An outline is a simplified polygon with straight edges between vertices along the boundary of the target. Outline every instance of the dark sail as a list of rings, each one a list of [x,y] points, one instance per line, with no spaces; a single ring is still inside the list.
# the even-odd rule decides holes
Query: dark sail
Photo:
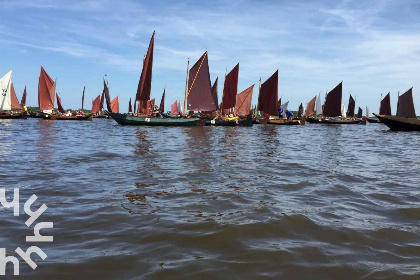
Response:
[[[217,77],[211,89],[212,93],[212,95],[214,102],[217,106],[216,110],[220,109],[218,108],[218,102],[218,77]]]
[[[26,86],[25,86],[21,101],[21,103],[22,109],[25,105],[26,107],[26,97],[27,95]]]
[[[105,92],[104,90],[103,90],[100,101],[100,105],[99,110],[102,112],[104,106]]]
[[[389,92],[382,100],[380,106],[379,114],[382,115],[391,115],[390,95],[390,93]]]
[[[251,103],[252,101],[252,97],[254,85],[253,85],[243,91],[236,96],[236,103],[234,111],[237,116],[246,116],[250,114]]]
[[[154,39],[155,33],[154,31],[149,44],[148,50],[143,62],[143,67],[140,78],[136,95],[136,101],[144,101],[139,103],[139,108],[140,112],[143,113],[147,110],[147,102],[150,98],[151,93],[152,75],[153,60],[154,44]]]
[[[331,91],[330,91],[326,97],[326,98],[324,106],[323,115],[327,117],[334,117],[341,116],[341,110],[342,90],[342,82],[341,82]]]
[[[354,117],[355,105],[355,101],[351,95],[350,95],[348,107],[347,114],[346,112],[347,117],[351,117],[350,118]]]
[[[397,116],[401,117],[410,118],[416,118],[416,116],[413,99],[412,92],[412,88],[403,94],[399,96],[397,108]]]
[[[261,86],[258,103],[258,110],[268,114],[271,115],[278,115],[278,106],[279,108],[278,101],[278,69],[271,77],[264,82]]]
[[[298,110],[298,117],[302,117],[304,114],[303,104],[301,103]]]
[[[59,97],[58,93],[56,93],[57,103],[58,111],[61,113],[65,113],[65,111],[62,106],[61,102],[61,98]]]
[[[132,104],[131,99],[130,97],[129,103],[128,112],[132,112]]]
[[[41,67],[39,80],[38,91],[38,102],[39,108],[41,111],[48,110],[53,110],[54,108],[55,87],[55,83],[46,72],[42,66]]]
[[[134,101],[134,108],[133,113],[137,114],[135,113],[137,113],[136,109],[137,101]]]
[[[315,96],[307,105],[306,107],[305,116],[310,116],[314,114],[315,112],[315,104],[317,96]]]
[[[147,107],[146,114],[150,116],[151,115],[153,114],[155,104],[155,100],[153,97],[153,99],[146,101]]]
[[[21,109],[21,105],[20,105],[14,89],[13,83],[11,83],[11,109]]]
[[[85,85],[84,87],[82,97],[82,106],[81,108],[83,111],[84,107],[84,103],[85,89]]]
[[[361,108],[359,106],[358,111],[357,118],[362,118],[363,116],[363,112]]]
[[[92,114],[97,114],[101,112],[100,108],[101,96],[102,95],[98,95],[97,98],[94,99],[92,103],[92,108],[91,110]]]
[[[191,111],[213,111],[217,110],[217,103],[215,103],[212,94],[210,78],[208,62],[208,55],[207,50],[198,61],[194,65],[189,72],[188,89],[187,100],[188,104],[187,108]]]
[[[239,64],[239,63],[229,72],[231,73],[227,74],[225,79],[223,93],[222,103],[223,109],[228,109],[234,107],[235,107],[238,84]]]
[[[114,98],[111,102],[111,112],[115,113],[119,113],[119,101],[118,96]]]
[[[162,95],[161,103],[160,104],[159,111],[162,113],[164,113],[164,109],[165,95],[165,88],[164,91]]]
[[[109,90],[107,85],[104,79],[104,90],[106,103],[107,107],[107,111],[110,112],[114,112],[112,111],[111,100]]]

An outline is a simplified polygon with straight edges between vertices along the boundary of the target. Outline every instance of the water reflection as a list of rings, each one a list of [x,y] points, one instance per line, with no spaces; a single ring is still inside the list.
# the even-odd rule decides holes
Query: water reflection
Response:
[[[55,123],[53,122],[43,120],[39,120],[37,123],[38,133],[38,137],[36,137],[36,145],[38,153],[37,159],[41,161],[51,161],[55,152],[54,148],[53,148],[56,141],[56,138],[59,132],[56,130]]]

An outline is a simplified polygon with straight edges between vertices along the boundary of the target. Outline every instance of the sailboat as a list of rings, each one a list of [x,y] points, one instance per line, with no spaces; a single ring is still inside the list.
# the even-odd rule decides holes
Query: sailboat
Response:
[[[155,32],[154,31],[150,41],[148,50],[143,62],[143,67],[138,86],[135,102],[135,106],[138,105],[136,114],[123,114],[111,111],[110,103],[108,110],[111,117],[120,125],[135,125],[140,126],[144,125],[149,126],[194,126],[198,124],[198,118],[172,118],[154,117],[151,115],[153,108],[148,108],[151,104],[150,100],[152,79],[153,53]],[[202,67],[197,66],[198,70]],[[201,81],[197,81],[197,83],[201,83]],[[199,66],[201,66],[200,62]]]
[[[392,130],[397,131],[420,131],[420,119],[416,117],[415,109],[413,99],[412,88],[403,94],[399,96],[398,101],[397,108],[397,112],[396,116],[388,115],[383,115],[379,114],[379,115],[374,114],[378,119],[386,125]]]
[[[62,105],[60,96],[56,92],[56,96],[58,111],[61,114],[48,114],[44,115],[43,119],[56,120],[87,120],[92,121],[92,114],[86,115],[67,115],[66,116],[65,111]]]
[[[21,111],[22,107],[20,105],[15,93],[13,85],[11,81],[12,75],[12,69],[7,74],[0,79],[0,88],[1,92],[0,99],[0,119],[26,119],[27,117],[26,112],[15,112],[12,110],[17,110]]]
[[[390,93],[389,92],[380,102],[379,115],[391,115],[390,95]],[[376,117],[370,117],[366,120],[370,123],[377,123],[382,122]]]

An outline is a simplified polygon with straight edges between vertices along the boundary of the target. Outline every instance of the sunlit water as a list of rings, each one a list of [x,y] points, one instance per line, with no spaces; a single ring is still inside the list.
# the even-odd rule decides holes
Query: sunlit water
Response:
[[[54,229],[45,229],[40,233],[54,236],[54,243],[36,243],[49,256],[44,261],[32,254],[38,268],[34,271],[25,263],[20,263],[21,279],[307,279],[420,279],[420,133],[392,133],[382,124],[335,126],[308,124],[304,126],[283,126],[261,125],[250,128],[240,127],[124,127],[111,120],[97,119],[91,122],[29,120],[0,120],[0,187],[6,187],[9,198],[14,187],[20,188],[21,204],[33,194],[39,196],[33,210],[44,203],[49,207],[39,221],[54,221]],[[27,228],[24,224],[27,218],[21,205],[21,215],[14,218],[12,209],[0,207],[0,246],[11,252],[18,247],[25,249],[33,245],[25,242],[25,236],[33,234],[33,227]],[[8,265],[8,274],[13,273]]]

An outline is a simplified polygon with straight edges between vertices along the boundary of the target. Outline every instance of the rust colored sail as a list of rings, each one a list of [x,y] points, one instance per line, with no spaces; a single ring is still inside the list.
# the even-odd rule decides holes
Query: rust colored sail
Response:
[[[131,99],[130,97],[129,103],[128,112],[132,112],[132,104]]]
[[[236,103],[234,111],[237,116],[246,116],[250,114],[251,103],[252,101],[252,97],[254,85],[252,85],[240,93],[236,95]]]
[[[258,103],[258,110],[268,114],[271,115],[278,115],[278,110],[279,106],[278,105],[278,69],[271,77],[264,82],[261,86]]]
[[[155,104],[155,100],[153,97],[153,99],[146,101],[147,106],[147,110],[146,114],[149,115],[149,116],[153,114],[153,112]]]
[[[100,107],[99,108],[100,112],[102,112],[104,105],[105,93],[104,89],[101,95],[100,103]]]
[[[13,83],[11,83],[11,109],[21,109],[21,105],[20,105],[14,89]]]
[[[99,95],[93,100],[92,104],[92,108],[91,110],[92,114],[97,114],[101,112],[100,107],[101,99],[101,95]]]
[[[346,112],[347,117],[351,118],[354,117],[355,105],[355,101],[351,95],[351,93],[349,99],[347,114]]]
[[[161,103],[160,104],[159,111],[162,113],[164,113],[164,109],[165,95],[165,88],[164,91],[162,95]]]
[[[235,107],[238,84],[239,64],[239,63],[229,72],[231,73],[227,74],[225,79],[223,93],[222,103],[223,109],[227,109]]]
[[[306,107],[305,116],[308,116],[306,117],[313,115],[315,112],[315,104],[317,96],[315,96],[307,105]]]
[[[141,74],[138,86],[136,97],[136,101],[148,101],[150,98],[151,92],[152,74],[153,58],[154,44],[154,40],[155,32],[153,32],[152,38],[151,38],[146,56],[145,56],[143,64],[143,68]]]
[[[210,78],[209,68],[208,63],[208,55],[207,50],[198,61],[194,65],[189,71],[188,88],[187,99],[188,107],[187,105],[188,110],[193,111],[213,111],[217,110],[217,103],[215,103],[212,93]]]
[[[382,100],[380,106],[379,114],[382,115],[391,115],[390,95],[390,93],[389,92]]]
[[[21,101],[21,107],[24,108],[22,107],[26,106],[26,97],[27,95],[26,86],[25,86]]]
[[[218,102],[218,77],[217,77],[211,89],[212,93],[213,100],[217,107],[216,108],[217,111],[219,109]]]
[[[85,85],[84,87],[82,97],[82,106],[81,108],[83,111],[84,107],[84,103],[85,89]]]
[[[403,94],[399,96],[397,108],[397,116],[401,117],[410,118],[416,118],[415,108],[414,105],[412,93],[412,88]]]
[[[46,72],[42,66],[41,67],[39,80],[38,91],[38,102],[39,108],[41,111],[48,110],[53,110],[54,108],[55,87],[55,83]]]
[[[342,90],[342,82],[341,82],[331,91],[330,91],[326,97],[326,98],[324,106],[323,115],[327,117],[334,117],[341,116],[341,110]]]
[[[104,87],[105,99],[107,107],[107,111],[109,112],[113,112],[112,109],[112,105],[110,104],[112,104],[110,96],[109,89],[104,79]]]
[[[175,101],[171,106],[171,115],[177,115],[179,114],[177,101]]]
[[[111,112],[115,113],[119,113],[119,101],[118,96],[114,98],[111,102]]]
[[[61,99],[58,94],[59,93],[56,93],[57,103],[58,111],[61,113],[65,113],[65,111],[63,107],[62,106]]]

